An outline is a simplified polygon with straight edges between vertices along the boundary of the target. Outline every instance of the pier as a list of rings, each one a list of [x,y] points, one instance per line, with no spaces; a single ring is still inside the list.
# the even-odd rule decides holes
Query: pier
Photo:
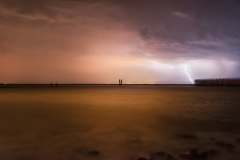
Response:
[[[196,79],[195,82],[195,86],[229,86],[240,87],[240,78],[223,78],[221,79]]]

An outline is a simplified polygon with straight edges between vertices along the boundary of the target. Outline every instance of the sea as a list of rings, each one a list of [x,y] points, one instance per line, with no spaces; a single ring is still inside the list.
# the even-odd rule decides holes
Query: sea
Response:
[[[191,159],[228,160],[240,160],[240,87],[209,87],[189,85],[92,85],[45,85],[0,85],[0,160],[120,160],[150,160]]]

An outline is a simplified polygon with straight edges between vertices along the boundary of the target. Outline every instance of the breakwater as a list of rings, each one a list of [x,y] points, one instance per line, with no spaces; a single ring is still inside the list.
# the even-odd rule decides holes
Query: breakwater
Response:
[[[240,78],[224,78],[220,79],[196,79],[195,81],[195,85],[198,86],[235,86],[240,87]]]

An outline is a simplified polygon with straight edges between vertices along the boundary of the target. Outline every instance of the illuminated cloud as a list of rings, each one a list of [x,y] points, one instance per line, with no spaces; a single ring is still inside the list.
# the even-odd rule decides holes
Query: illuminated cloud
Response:
[[[222,77],[235,77],[240,76],[239,68],[240,54],[240,20],[240,3],[234,0],[230,0],[227,4],[222,0],[215,2],[204,0],[191,1],[187,0],[185,4],[169,0],[160,1],[156,0],[146,2],[145,0],[135,1],[91,0],[87,1],[77,0],[55,0],[51,1],[43,0],[1,0],[0,7],[0,81],[4,82],[45,83],[57,82],[62,83],[117,83],[118,78],[124,78],[124,82],[139,83],[190,83],[185,74],[179,74],[177,70],[165,71],[152,67],[152,61],[159,63],[175,66],[187,65],[193,79],[197,78]],[[205,68],[206,62],[209,67]]]
[[[178,11],[174,12],[173,11],[173,15],[183,18],[190,18],[187,14],[180,12],[176,12]]]

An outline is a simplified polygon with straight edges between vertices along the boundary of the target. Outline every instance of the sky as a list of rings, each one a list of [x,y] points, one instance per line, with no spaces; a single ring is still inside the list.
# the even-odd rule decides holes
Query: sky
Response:
[[[7,83],[96,83],[110,84],[117,83],[119,79],[123,79],[123,83],[134,84],[152,84],[157,83],[172,84],[191,84],[195,79],[206,78],[229,78],[240,77],[240,0],[123,0],[9,0],[0,0],[0,82]]]

